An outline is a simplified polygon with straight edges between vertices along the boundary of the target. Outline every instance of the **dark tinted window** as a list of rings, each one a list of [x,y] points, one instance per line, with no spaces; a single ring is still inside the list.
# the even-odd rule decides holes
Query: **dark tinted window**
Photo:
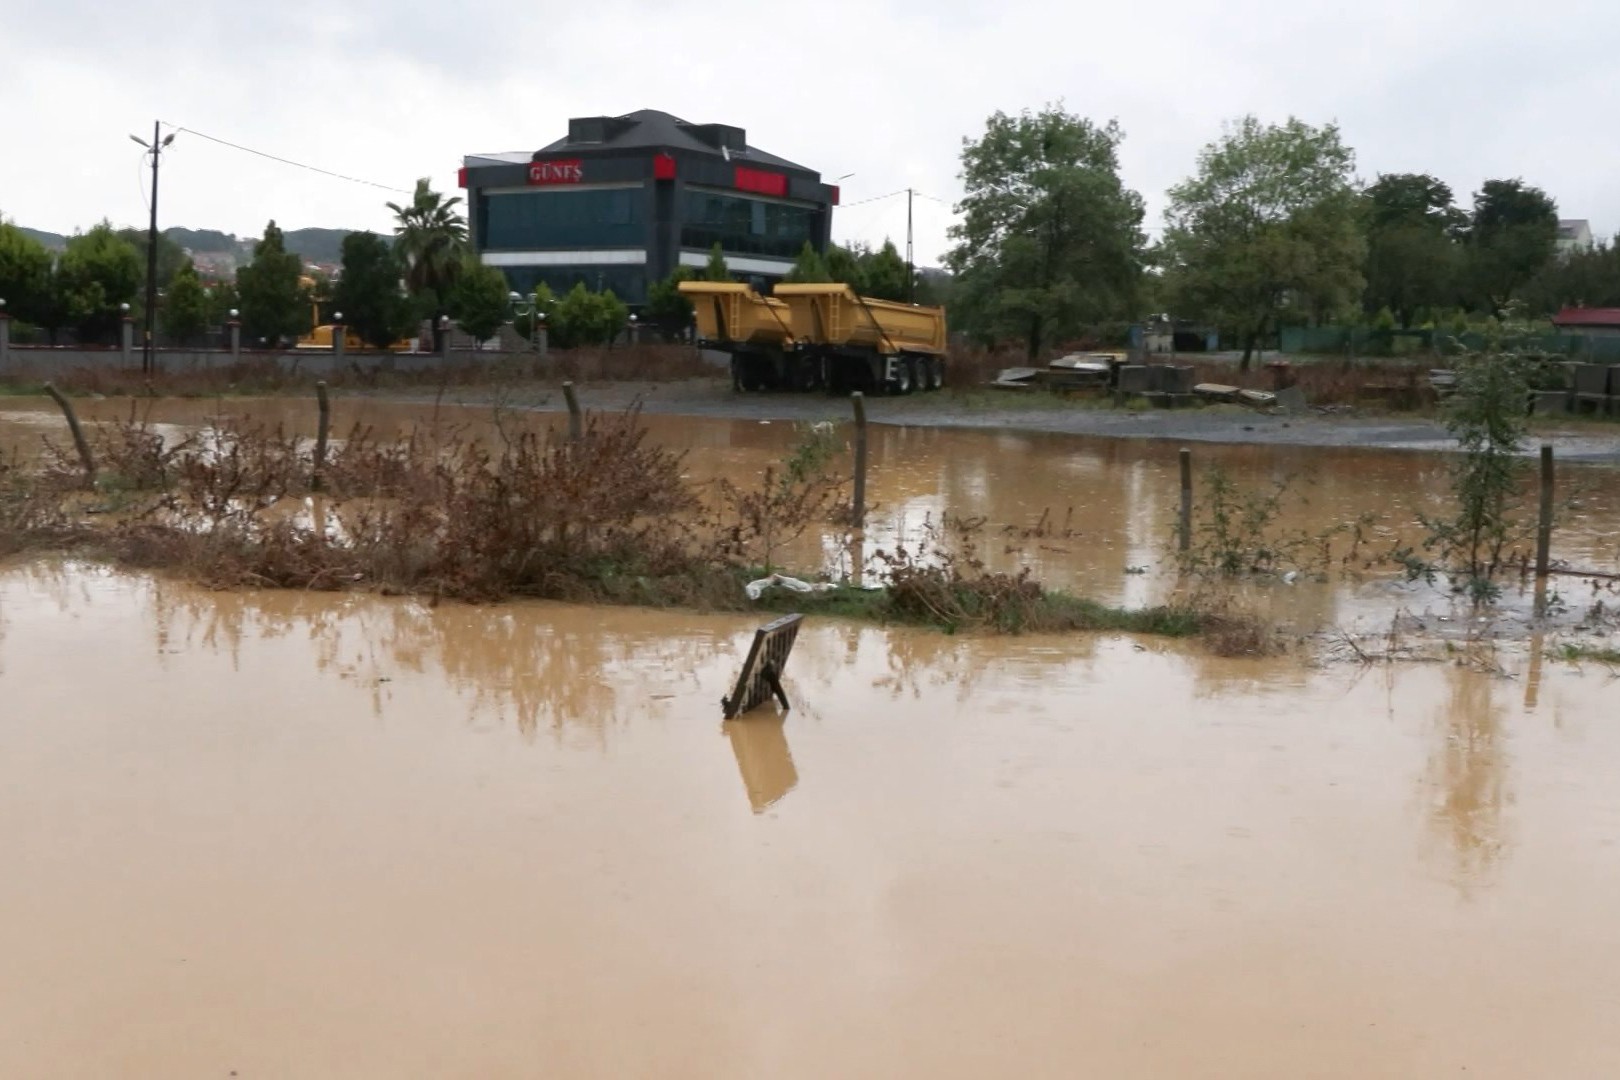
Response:
[[[501,267],[511,289],[526,295],[539,283],[545,283],[558,299],[578,284],[583,284],[590,291],[610,290],[620,299],[630,304],[640,304],[646,301],[646,272],[643,266],[610,266],[548,267]]]
[[[640,247],[646,242],[643,208],[645,189],[639,188],[596,190],[552,190],[490,195],[481,202],[479,228],[482,249],[495,251],[584,247]]]
[[[815,209],[702,191],[686,190],[682,212],[681,246],[706,250],[719,241],[724,251],[742,254],[772,255],[791,258],[799,254],[804,244],[812,239]]]

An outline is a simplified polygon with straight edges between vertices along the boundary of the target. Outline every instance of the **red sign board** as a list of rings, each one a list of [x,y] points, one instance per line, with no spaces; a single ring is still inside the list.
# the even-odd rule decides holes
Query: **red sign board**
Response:
[[[786,175],[740,166],[735,167],[734,184],[737,189],[765,195],[784,197],[787,193],[787,179]]]
[[[572,184],[580,183],[583,179],[582,162],[578,159],[565,160],[539,161],[530,163],[527,182],[531,185]]]
[[[654,158],[653,169],[654,178],[658,180],[672,180],[676,178],[676,161],[670,154],[660,153]]]

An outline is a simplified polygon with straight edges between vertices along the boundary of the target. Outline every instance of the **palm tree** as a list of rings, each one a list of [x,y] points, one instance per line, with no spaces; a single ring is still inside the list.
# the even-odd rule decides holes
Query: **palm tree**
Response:
[[[396,246],[405,267],[407,287],[414,296],[430,295],[432,299],[432,322],[435,350],[441,346],[440,318],[446,311],[446,299],[462,262],[467,242],[467,222],[454,208],[463,201],[459,196],[447,199],[431,188],[428,177],[417,180],[413,201],[404,207],[391,202],[387,204],[396,216]]]

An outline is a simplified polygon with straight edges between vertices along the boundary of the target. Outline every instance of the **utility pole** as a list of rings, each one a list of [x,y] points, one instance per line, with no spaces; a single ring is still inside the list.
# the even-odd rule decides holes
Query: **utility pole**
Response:
[[[913,207],[913,189],[907,188],[907,250],[906,254],[907,272],[906,298],[908,303],[915,303],[914,288],[916,273],[914,264]]]
[[[152,141],[150,145],[135,135],[129,136],[132,140],[148,149],[152,158],[152,173],[147,261],[146,288],[142,373],[148,375],[154,373],[154,327],[157,285],[156,276],[158,236],[157,226],[159,162],[162,150],[174,140],[172,133],[165,139],[160,139],[160,122],[155,120]]]

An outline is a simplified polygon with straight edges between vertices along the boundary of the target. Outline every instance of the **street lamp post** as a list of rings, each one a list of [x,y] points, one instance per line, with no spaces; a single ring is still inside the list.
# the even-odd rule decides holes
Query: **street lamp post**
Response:
[[[515,317],[527,317],[529,321],[528,332],[526,336],[531,346],[534,346],[537,340],[539,326],[544,323],[545,315],[542,311],[537,288],[526,297],[515,291],[509,292],[508,299]]]
[[[153,370],[154,326],[156,303],[156,275],[158,235],[157,228],[159,163],[162,151],[173,142],[174,133],[160,139],[160,121],[154,121],[154,130],[151,144],[131,133],[130,139],[147,149],[152,159],[152,173],[147,261],[146,301],[142,370],[143,374],[151,374]]]

